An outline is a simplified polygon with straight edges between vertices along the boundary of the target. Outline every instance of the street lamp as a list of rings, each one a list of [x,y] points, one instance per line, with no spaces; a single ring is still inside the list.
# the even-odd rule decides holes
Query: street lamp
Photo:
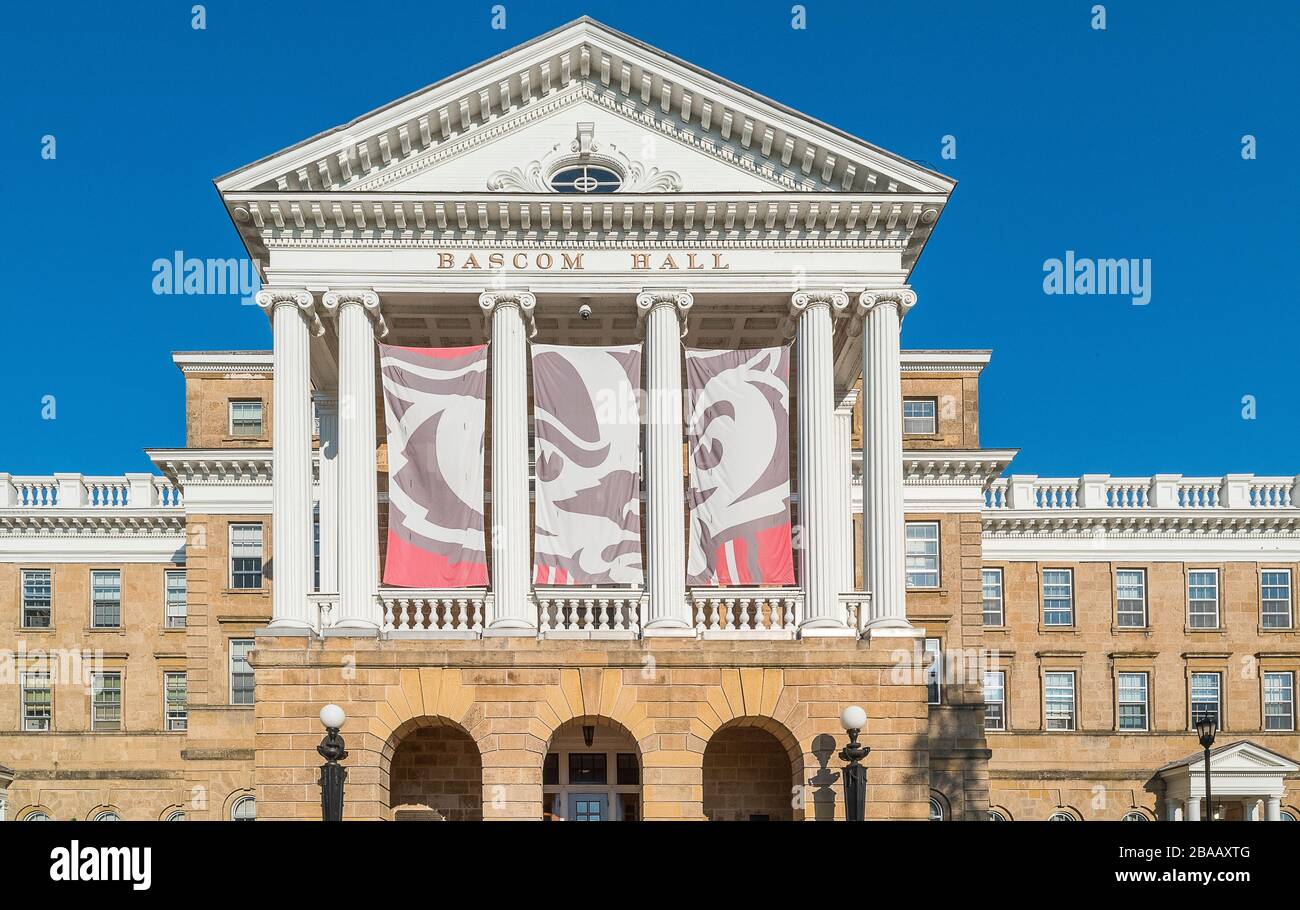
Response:
[[[1211,748],[1215,740],[1217,729],[1217,718],[1212,714],[1204,714],[1196,721],[1195,726],[1200,743],[1204,750],[1204,778],[1206,805],[1204,817],[1205,822],[1213,820],[1213,807],[1211,789]]]
[[[343,816],[344,788],[347,772],[339,762],[347,757],[344,741],[338,732],[347,719],[342,708],[334,704],[328,704],[320,710],[320,721],[328,732],[316,750],[326,761],[321,767],[320,781],[322,806],[322,820],[327,821],[341,821]]]
[[[861,763],[870,752],[870,747],[858,743],[858,737],[867,720],[866,712],[861,706],[846,706],[841,715],[840,720],[849,738],[848,744],[840,751],[839,758],[848,763],[844,769],[845,809],[847,821],[863,821],[865,817],[866,779],[866,769]]]

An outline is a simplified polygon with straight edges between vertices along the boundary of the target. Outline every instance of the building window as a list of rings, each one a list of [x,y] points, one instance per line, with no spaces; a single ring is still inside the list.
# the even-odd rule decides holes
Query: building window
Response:
[[[989,821],[996,822],[1003,822],[1008,821],[1006,817],[1000,810],[989,810]]]
[[[903,434],[908,435],[933,435],[937,433],[936,400],[931,398],[908,398],[903,400]]]
[[[1043,572],[1043,621],[1045,626],[1069,626],[1073,625],[1072,569],[1050,569]]]
[[[263,585],[263,528],[262,523],[230,524],[230,583],[233,590],[254,590],[261,589]]]
[[[942,656],[940,639],[927,637],[924,641],[924,669],[927,692],[927,703],[931,705],[940,704],[941,696]]]
[[[1146,815],[1146,814],[1139,811],[1132,811],[1127,813],[1123,816],[1122,821],[1129,822],[1143,822],[1151,820]]]
[[[1261,572],[1260,580],[1261,588],[1261,626],[1266,629],[1288,629],[1292,628],[1291,607],[1291,570],[1268,570]]]
[[[1117,625],[1122,628],[1146,628],[1147,621],[1146,571],[1141,569],[1122,569],[1117,572],[1116,580],[1117,588]]]
[[[175,810],[169,813],[168,813],[164,820],[168,822],[174,822],[185,821],[186,816],[184,810]]]
[[[935,822],[936,821],[940,822],[945,820],[945,814],[943,805],[937,798],[931,797],[929,800],[929,821]]]
[[[1222,728],[1223,724],[1220,707],[1221,675],[1217,672],[1201,672],[1191,674],[1191,689],[1190,710],[1192,728],[1200,719],[1213,717],[1218,727]]]
[[[91,573],[92,602],[92,628],[118,628],[121,624],[121,570],[98,570]]]
[[[185,628],[187,619],[187,578],[185,570],[170,570],[165,573],[165,628]]]
[[[245,796],[237,800],[232,807],[231,812],[231,817],[233,821],[256,821],[256,814],[255,799],[251,796]]]
[[[168,672],[164,674],[165,702],[165,713],[166,731],[183,731],[187,729],[187,676],[185,672]]]
[[[115,731],[121,729],[122,709],[122,678],[120,672],[95,673],[92,679],[91,731]]]
[[[1144,672],[1120,672],[1118,676],[1118,728],[1122,731],[1146,731],[1148,726],[1148,674]]]
[[[983,626],[1000,627],[1005,624],[1003,597],[1003,573],[1001,568],[987,568],[982,571],[983,605]]]
[[[1068,812],[1058,811],[1051,814],[1048,821],[1059,822],[1071,822],[1076,821],[1073,815]]]
[[[937,588],[939,584],[939,526],[937,522],[908,522],[906,526],[906,584],[908,588]]]
[[[1264,708],[1264,729],[1268,731],[1291,731],[1295,729],[1294,716],[1294,672],[1267,672],[1263,676]]]
[[[52,719],[52,691],[50,674],[46,671],[32,671],[23,673],[21,678],[23,719],[22,729],[26,732],[46,732],[51,729]]]
[[[1063,672],[1056,671],[1044,673],[1046,727],[1047,731],[1073,731],[1075,727],[1075,674],[1071,671]]]
[[[1188,627],[1196,629],[1218,629],[1219,623],[1218,570],[1197,570],[1188,572]]]
[[[38,810],[33,810],[24,815],[21,820],[27,822],[45,822],[50,821],[50,817],[46,812]]]
[[[263,437],[263,402],[259,399],[249,399],[247,400],[231,400],[229,404],[230,408],[230,436],[235,437]]]
[[[247,656],[254,648],[254,639],[231,639],[229,650],[230,703],[234,705],[254,705],[254,673],[247,661]]]
[[[115,810],[106,810],[96,814],[93,818],[93,821],[102,822],[117,822],[122,820],[120,816]]]
[[[592,165],[576,165],[558,170],[550,179],[549,184],[556,192],[585,194],[598,193],[614,193],[622,186],[622,177],[610,168]]]
[[[636,754],[630,753],[619,753],[616,757],[616,785],[638,786],[641,782],[639,762]]]
[[[998,670],[984,672],[985,729],[996,731],[1005,730],[1005,671]]]
[[[21,625],[25,628],[50,628],[52,618],[52,583],[51,570],[23,570],[21,574],[22,592]]]
[[[570,753],[568,757],[569,773],[568,781],[570,785],[577,784],[606,784],[608,779],[607,762],[607,757],[605,753]]]

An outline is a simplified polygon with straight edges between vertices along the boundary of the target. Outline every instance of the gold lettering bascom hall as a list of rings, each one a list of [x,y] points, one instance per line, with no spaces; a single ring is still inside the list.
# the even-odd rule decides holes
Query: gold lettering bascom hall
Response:
[[[535,252],[473,251],[463,252],[439,251],[436,255],[436,269],[441,270],[473,271],[510,269],[518,271],[585,271],[584,252]],[[730,270],[730,264],[725,262],[721,253],[683,252],[666,253],[629,252],[625,264],[630,271],[697,271]]]

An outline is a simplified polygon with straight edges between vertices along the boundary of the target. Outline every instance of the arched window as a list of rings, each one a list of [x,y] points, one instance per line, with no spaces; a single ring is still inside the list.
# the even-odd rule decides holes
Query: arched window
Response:
[[[945,821],[945,812],[944,807],[939,799],[932,797],[929,800],[929,821]]]
[[[112,822],[121,821],[120,815],[116,811],[110,810],[105,810],[96,814],[93,819],[95,821],[107,821]]]
[[[999,810],[989,810],[989,820],[996,822],[1004,822],[1008,820]]]
[[[552,175],[549,182],[552,189],[561,193],[596,194],[616,192],[622,186],[622,177],[612,169],[603,166],[582,164],[562,168]]]
[[[1132,811],[1127,813],[1123,816],[1122,821],[1131,822],[1144,822],[1149,820],[1145,813],[1138,811]]]
[[[1281,811],[1279,819],[1281,821],[1296,821],[1296,816],[1289,811]]]
[[[256,821],[256,815],[255,798],[251,796],[245,796],[237,800],[234,804],[231,810],[231,817],[233,821]]]
[[[1048,821],[1060,821],[1071,822],[1076,821],[1075,817],[1068,812],[1062,811],[1053,812]]]
[[[184,821],[186,817],[184,810],[174,810],[165,816],[164,820],[169,822]]]
[[[39,810],[33,810],[24,815],[21,820],[23,821],[40,822],[50,821],[50,817],[46,812]]]

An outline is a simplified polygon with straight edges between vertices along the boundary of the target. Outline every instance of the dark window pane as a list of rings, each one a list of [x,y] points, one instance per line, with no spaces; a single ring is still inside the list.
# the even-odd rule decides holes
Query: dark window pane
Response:
[[[607,762],[605,753],[569,753],[569,784],[607,784]]]
[[[641,767],[636,759],[636,755],[630,752],[619,752],[618,760],[617,778],[615,782],[621,786],[635,786],[641,782]]]
[[[559,785],[559,757],[557,753],[550,753],[545,757],[543,769],[543,785]]]

